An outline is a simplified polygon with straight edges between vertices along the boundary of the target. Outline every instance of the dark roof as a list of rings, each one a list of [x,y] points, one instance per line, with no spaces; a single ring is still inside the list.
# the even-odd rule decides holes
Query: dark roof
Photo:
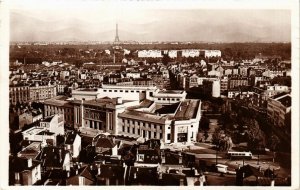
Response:
[[[65,157],[68,152],[62,148],[52,147],[44,147],[40,153],[37,157],[37,161],[38,160],[42,161],[42,166],[47,167],[62,167]]]
[[[174,104],[169,105],[165,105],[162,107],[156,110],[155,109],[155,113],[163,114],[174,113],[178,107],[179,103],[180,104],[179,102]]]
[[[65,143],[66,144],[73,144],[77,135],[76,133],[69,133],[67,136]]]
[[[178,186],[180,185],[180,181],[183,180],[185,186],[186,184],[187,186],[187,182],[185,174],[181,174],[169,173],[163,173],[162,176],[162,185],[173,186],[175,185]]]
[[[33,160],[32,162],[32,166],[30,167],[28,167],[28,159],[20,157],[14,157],[10,156],[9,159],[9,171],[17,172],[21,172],[25,170],[30,170],[37,166],[37,165],[41,163],[38,161]]]
[[[46,135],[50,136],[55,134],[55,133],[47,131],[42,131],[37,134],[38,135]]]
[[[157,167],[130,167],[126,177],[126,180],[130,181],[134,186],[134,184],[151,185],[157,185],[158,183],[158,178]]]
[[[247,165],[240,168],[241,173],[242,172],[246,174],[245,175],[244,177],[246,178],[250,176],[261,177],[263,177],[263,175],[259,170],[259,169],[249,165]]]
[[[291,105],[291,96],[285,96],[283,97],[278,99],[279,102],[286,107],[290,107]]]
[[[84,177],[93,181],[94,179],[94,178],[91,172],[90,167],[86,166],[87,167],[80,168],[78,172],[78,175]]]
[[[116,144],[115,144],[111,138],[99,138],[97,141],[96,145],[94,146],[98,147],[107,148],[111,148],[115,147]]]
[[[114,165],[110,165],[106,164],[107,165],[101,165],[100,168],[100,173],[99,177],[102,178],[123,178],[125,169],[124,168],[123,166]]]
[[[286,92],[282,92],[278,94],[277,94],[271,97],[274,99],[276,99],[289,93]]]

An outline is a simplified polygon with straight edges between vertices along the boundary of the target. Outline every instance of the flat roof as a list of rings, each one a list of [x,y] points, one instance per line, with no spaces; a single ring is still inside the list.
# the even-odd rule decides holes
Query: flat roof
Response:
[[[181,103],[179,107],[179,108],[175,114],[174,118],[178,120],[183,120],[188,119],[195,118],[198,111],[199,111],[198,107],[199,109],[200,100],[195,100],[189,99],[191,100],[186,100]]]
[[[172,94],[181,94],[185,91],[177,90],[162,90],[157,93],[163,94],[161,93]]]
[[[24,133],[32,135],[32,134],[36,134],[46,129],[43,128],[41,127],[33,127],[21,133],[25,134]]]
[[[167,119],[165,116],[161,116],[145,112],[135,111],[126,111],[122,113],[119,113],[118,116],[121,117],[128,118],[141,121],[145,121],[153,123],[157,123],[164,124]]]

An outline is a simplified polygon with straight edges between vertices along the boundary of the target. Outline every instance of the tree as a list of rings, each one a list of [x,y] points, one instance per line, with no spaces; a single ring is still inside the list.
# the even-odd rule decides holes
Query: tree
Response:
[[[212,143],[216,145],[217,149],[221,151],[227,151],[231,149],[233,145],[233,143],[231,137],[229,135],[225,134],[224,130],[222,130],[218,128],[218,129],[215,130],[212,136]]]
[[[201,130],[208,131],[209,129],[209,119],[207,117],[203,116],[202,116],[200,120],[199,127],[199,131],[203,131]]]
[[[268,146],[273,152],[273,163],[275,159],[275,153],[278,148],[279,143],[280,145],[280,140],[277,136],[273,134],[268,140]]]
[[[265,136],[261,129],[260,128],[257,121],[254,119],[249,119],[251,120],[247,120],[246,123],[248,127],[248,132],[247,130],[248,137],[247,141],[248,140],[247,144],[249,149],[253,151],[257,151],[258,155],[257,165],[258,163],[259,165],[259,155],[262,148],[265,148]]]

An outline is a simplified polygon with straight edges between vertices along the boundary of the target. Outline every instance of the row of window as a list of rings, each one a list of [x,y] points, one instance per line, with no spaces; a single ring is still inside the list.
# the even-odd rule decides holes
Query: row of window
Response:
[[[163,133],[161,133],[145,130],[139,129],[128,127],[122,126],[122,132],[133,134],[141,135],[142,137],[147,138],[145,137],[152,139],[150,138],[162,139],[163,137]]]
[[[171,101],[169,100],[174,101],[176,101],[174,100],[179,101],[180,101],[180,98],[158,98],[158,100],[162,100],[166,101],[164,100]]]
[[[127,93],[131,92],[132,93],[137,92],[135,93],[140,93],[140,92],[144,93],[147,91],[133,90],[102,90],[105,92],[123,92]]]
[[[144,122],[146,123],[140,121],[134,120],[122,119],[123,124],[126,124],[137,125],[141,127],[146,127],[148,126],[150,128],[153,126],[154,129],[158,129],[162,130],[162,125],[160,125],[152,123],[148,123]]]

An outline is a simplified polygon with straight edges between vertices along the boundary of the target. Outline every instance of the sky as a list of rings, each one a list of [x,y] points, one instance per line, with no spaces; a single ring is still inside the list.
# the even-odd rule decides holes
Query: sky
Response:
[[[100,1],[64,1],[52,0],[42,4],[38,3],[29,4],[22,1],[16,1],[12,5],[10,11],[10,41],[113,41],[115,36],[115,26],[118,22],[119,30],[119,37],[121,41],[190,41],[213,42],[290,42],[291,36],[291,14],[289,10],[251,9],[206,9],[189,7],[188,9],[182,9],[177,7],[169,8],[150,7],[128,6],[118,3],[97,3]]]

